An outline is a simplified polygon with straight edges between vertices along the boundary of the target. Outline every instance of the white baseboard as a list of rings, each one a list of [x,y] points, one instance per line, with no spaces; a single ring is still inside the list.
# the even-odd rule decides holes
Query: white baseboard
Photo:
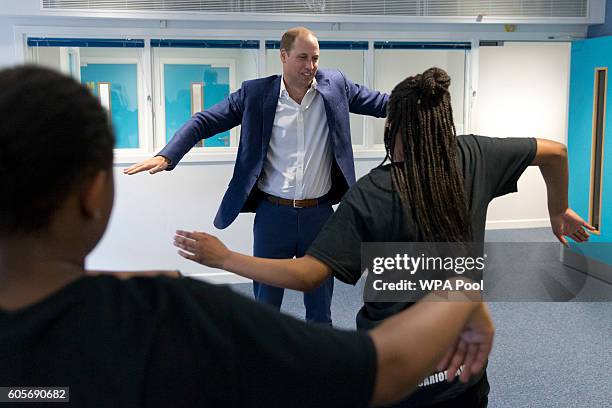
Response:
[[[511,220],[504,220],[486,221],[486,229],[513,229],[536,228],[541,228],[550,227],[550,222],[548,218],[542,218],[538,219],[533,219]]]
[[[187,277],[204,281],[214,284],[228,284],[247,283],[251,283],[253,280],[228,272],[218,272],[220,273],[200,274],[186,274]]]

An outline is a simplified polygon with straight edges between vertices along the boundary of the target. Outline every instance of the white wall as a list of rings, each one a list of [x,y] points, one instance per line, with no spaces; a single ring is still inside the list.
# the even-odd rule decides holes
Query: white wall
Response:
[[[451,79],[450,91],[454,122],[458,133],[463,133],[465,128],[463,123],[465,72],[467,53],[463,50],[375,50],[375,88],[388,93],[401,81],[409,76],[418,74],[433,66],[443,69],[450,75]],[[377,119],[373,127],[376,143],[384,144],[384,119]]]
[[[211,231],[219,236],[233,249],[250,254],[252,246],[252,214],[240,215],[232,225],[223,231],[215,230],[211,224],[233,170],[232,161],[217,161],[208,163],[186,162],[173,171],[153,176],[144,174],[128,177],[120,173],[125,164],[115,166],[116,204],[107,233],[88,260],[88,266],[99,269],[141,269],[158,268],[179,269],[187,273],[204,273],[218,281],[228,282],[234,275],[222,274],[183,260],[176,253],[172,243],[173,232],[178,228]],[[496,136],[540,136],[564,140],[565,134],[569,45],[565,44],[506,43],[504,47],[479,50],[478,102],[474,109],[474,133]],[[536,172],[528,171],[520,184],[521,193],[512,197],[502,199],[492,205],[489,218],[493,227],[546,225],[545,203],[542,184]],[[56,26],[61,27],[89,26],[129,29],[135,27],[144,32],[156,31],[160,22],[100,19],[95,20],[62,18],[23,17],[0,17],[0,66],[14,64],[16,59],[14,28],[26,26]],[[457,32],[436,32],[433,26],[411,26],[409,34],[401,31],[401,25],[373,28],[379,30],[369,36],[384,39],[452,39],[456,41],[470,40],[488,30],[487,36],[540,39],[569,32],[574,34],[584,32],[584,27],[533,27],[533,32],[503,33],[496,27],[473,26],[456,28]],[[381,162],[382,153],[374,157],[356,159],[357,177],[361,176]],[[280,33],[293,23],[267,25],[251,22],[241,25],[241,30],[260,30],[270,33],[270,26]],[[341,39],[342,33],[332,32],[328,25],[312,24],[322,38]],[[200,23],[186,22],[168,24],[187,33],[199,31]],[[210,22],[208,28],[218,26],[220,31],[232,32],[231,26]],[[362,39],[363,33],[358,33],[354,39]]]
[[[229,163],[219,164],[195,164],[179,165],[173,172],[165,172],[152,176],[147,173],[130,176],[123,175],[120,167],[115,167],[116,196],[115,205],[108,230],[100,244],[89,257],[88,264],[91,268],[112,270],[123,269],[179,269],[185,273],[217,272],[184,260],[177,255],[172,240],[176,229],[196,230],[212,232],[219,235],[230,248],[248,253],[252,252],[252,239],[251,234],[252,214],[240,216],[234,224],[222,231],[216,230],[212,223],[221,199],[232,173],[233,164]]]
[[[567,139],[567,111],[569,79],[569,65],[570,47],[569,43],[507,43],[502,47],[480,47],[477,102],[474,108],[474,122],[473,133],[497,137],[537,137],[550,139],[566,143]],[[519,192],[496,199],[489,207],[487,227],[498,228],[549,226],[545,186],[538,169],[530,166],[518,183]]]
[[[217,230],[213,225],[213,220],[232,173],[233,164],[195,164],[179,165],[174,171],[160,173],[152,176],[147,173],[130,176],[123,175],[119,167],[114,170],[116,189],[115,203],[108,230],[100,243],[88,259],[88,267],[107,270],[180,269],[183,273],[194,274],[210,273],[220,275],[219,281],[227,282],[228,274],[186,261],[176,254],[176,249],[172,244],[174,232],[179,229],[206,231],[218,235],[230,249],[252,254],[252,222],[255,214],[241,214],[234,223],[224,230]],[[378,158],[356,161],[357,176],[361,177],[381,162]]]
[[[15,53],[13,30],[14,27],[13,20],[7,17],[0,17],[0,67],[12,65],[19,62],[16,58]]]

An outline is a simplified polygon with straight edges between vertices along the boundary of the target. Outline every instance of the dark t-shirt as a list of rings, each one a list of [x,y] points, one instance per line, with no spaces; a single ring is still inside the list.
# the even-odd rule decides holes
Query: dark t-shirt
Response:
[[[419,241],[419,233],[414,221],[408,217],[403,209],[399,196],[392,188],[389,164],[375,169],[359,180],[346,194],[337,210],[323,228],[307,252],[332,268],[334,276],[346,283],[355,284],[362,275],[360,250],[362,242],[410,242]],[[517,191],[517,180],[534,158],[537,146],[534,138],[491,138],[473,135],[458,136],[458,162],[464,178],[464,184],[471,216],[474,242],[482,242],[484,237],[487,207],[493,198]],[[415,406],[422,406],[454,397],[478,381],[479,377],[474,377],[470,383],[465,385],[457,381],[451,385],[438,380],[442,377],[434,374],[408,399]],[[386,318],[403,310],[412,304],[406,303],[380,303],[366,302],[357,315],[357,327],[361,329],[371,329]]]
[[[376,353],[370,338],[363,333],[345,332],[302,322],[236,294],[229,289],[189,279],[151,278],[135,278],[125,281],[110,276],[82,277],[35,305],[13,312],[0,312],[0,386],[70,386],[70,403],[57,406],[100,407],[322,407],[366,407],[371,399],[376,372]]]

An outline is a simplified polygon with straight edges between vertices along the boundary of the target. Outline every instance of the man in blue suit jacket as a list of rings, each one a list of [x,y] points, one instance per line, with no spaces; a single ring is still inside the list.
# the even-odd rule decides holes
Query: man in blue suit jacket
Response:
[[[355,174],[348,112],[379,117],[385,117],[388,96],[353,83],[337,70],[318,70],[319,51],[318,40],[308,29],[299,27],[286,31],[281,40],[281,60],[283,64],[283,74],[244,82],[241,88],[219,103],[205,111],[195,114],[174,136],[165,148],[155,157],[124,170],[127,175],[147,170],[152,174],[164,170],[172,170],[186,153],[200,140],[241,125],[241,137],[232,179],[224,196],[214,221],[215,227],[223,229],[230,225],[240,212],[256,212],[254,227],[254,255],[267,258],[285,258],[303,256],[308,247],[333,211],[332,207],[355,181]],[[333,289],[333,277],[304,297],[307,320],[331,324],[330,306]],[[255,299],[279,308],[282,302],[283,289],[254,282]]]

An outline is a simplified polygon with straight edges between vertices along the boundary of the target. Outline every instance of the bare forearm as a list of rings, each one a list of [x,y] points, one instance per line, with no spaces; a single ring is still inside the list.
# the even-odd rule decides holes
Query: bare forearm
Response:
[[[302,291],[307,291],[312,289],[320,284],[315,277],[310,274],[308,262],[304,262],[304,258],[290,259],[269,259],[249,256],[232,251],[223,264],[223,269],[268,285],[297,290]]]
[[[436,365],[455,341],[470,315],[480,303],[476,302],[438,302],[422,301],[403,312],[388,319],[370,333],[377,350],[378,367],[376,384],[372,403],[376,405],[385,404],[398,400],[406,395],[415,388],[422,378],[433,371]]]
[[[568,170],[567,151],[566,146],[560,143],[538,139],[538,151],[536,159],[547,188],[547,199],[549,214],[554,215],[560,214],[568,208]]]
[[[559,160],[558,165],[544,165],[539,167],[546,184],[547,192],[547,201],[549,213],[552,215],[556,215],[561,213],[568,208],[568,173],[567,160]]]
[[[206,266],[223,269],[254,280],[274,286],[304,291],[308,291],[317,287],[333,273],[327,265],[315,258],[308,255],[294,259],[267,259],[244,255],[230,250],[216,237],[204,232],[177,230],[174,239],[174,245],[181,249],[177,252],[183,257]]]

